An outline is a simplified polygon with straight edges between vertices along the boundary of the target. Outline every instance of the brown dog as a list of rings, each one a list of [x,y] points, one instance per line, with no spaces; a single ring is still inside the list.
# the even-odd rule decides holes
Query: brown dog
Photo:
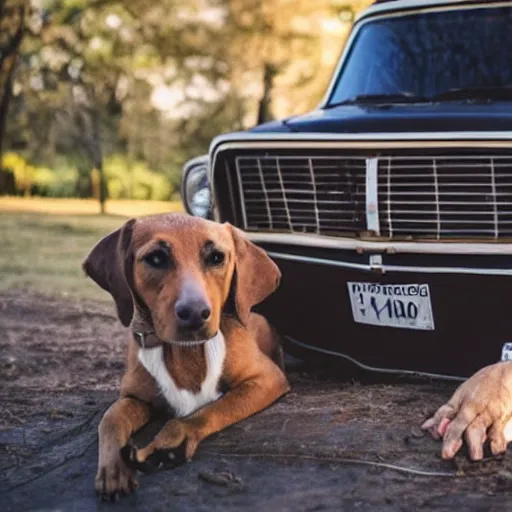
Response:
[[[186,459],[193,457],[199,443],[208,436],[267,407],[290,389],[282,367],[282,352],[279,341],[264,318],[251,312],[251,308],[272,293],[278,285],[280,272],[264,251],[249,242],[242,232],[228,224],[223,225],[180,214],[166,214],[130,220],[121,228],[102,239],[93,249],[83,264],[86,274],[113,296],[121,322],[132,329],[126,372],[121,383],[120,397],[106,412],[99,426],[99,462],[95,489],[104,498],[115,498],[118,494],[131,493],[136,487],[135,470],[127,465],[120,453],[133,434],[153,419],[158,412],[165,411],[170,419],[148,445],[133,451],[132,456],[140,463],[162,450],[183,448]]]

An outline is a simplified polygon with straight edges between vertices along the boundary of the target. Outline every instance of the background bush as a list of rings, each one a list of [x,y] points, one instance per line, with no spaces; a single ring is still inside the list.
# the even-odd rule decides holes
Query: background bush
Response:
[[[81,174],[77,167],[64,159],[57,159],[55,168],[31,165],[19,154],[12,152],[8,152],[3,155],[2,166],[6,171],[14,173],[15,189],[15,194],[23,196],[61,197],[76,197],[78,188],[81,180],[91,180],[90,188],[95,192],[99,180],[98,171],[93,171],[92,176]],[[153,171],[145,161],[128,162],[124,155],[112,155],[105,160],[104,165],[105,179],[110,199],[171,200],[177,187],[172,183],[173,179],[160,172]]]

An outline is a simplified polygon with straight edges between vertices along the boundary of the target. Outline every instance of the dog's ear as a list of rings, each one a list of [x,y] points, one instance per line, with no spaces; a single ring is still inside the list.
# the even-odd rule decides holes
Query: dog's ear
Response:
[[[229,301],[236,315],[242,324],[246,325],[252,307],[258,304],[276,290],[279,285],[281,273],[277,266],[262,249],[250,242],[242,231],[227,223],[226,227],[231,233],[235,248],[235,267],[232,279]]]
[[[115,301],[118,317],[124,326],[130,326],[134,311],[133,300],[127,280],[127,272],[131,272],[133,257],[130,248],[132,232],[135,219],[131,219],[120,228],[101,239],[93,248],[83,263],[82,266],[86,274],[102,288],[110,293]]]

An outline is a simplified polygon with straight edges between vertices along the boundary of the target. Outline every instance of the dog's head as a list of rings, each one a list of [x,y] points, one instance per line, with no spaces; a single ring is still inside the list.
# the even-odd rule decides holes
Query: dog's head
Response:
[[[276,289],[279,283],[280,271],[264,251],[252,244],[241,231],[228,224],[219,224],[183,214],[165,214],[129,220],[120,228],[100,240],[83,263],[86,274],[111,294],[115,302],[119,318],[125,327],[131,324],[135,308],[151,319],[156,336],[164,341],[193,341],[211,338],[218,332],[222,313],[234,315],[243,325],[247,322],[251,308],[262,301]]]

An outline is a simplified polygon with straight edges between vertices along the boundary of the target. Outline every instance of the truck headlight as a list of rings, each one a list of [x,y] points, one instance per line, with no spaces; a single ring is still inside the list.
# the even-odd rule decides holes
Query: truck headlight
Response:
[[[212,202],[211,193],[208,175],[208,156],[206,155],[201,157],[191,160],[184,165],[182,176],[182,183],[181,192],[186,211],[192,215],[205,218],[212,218]]]

